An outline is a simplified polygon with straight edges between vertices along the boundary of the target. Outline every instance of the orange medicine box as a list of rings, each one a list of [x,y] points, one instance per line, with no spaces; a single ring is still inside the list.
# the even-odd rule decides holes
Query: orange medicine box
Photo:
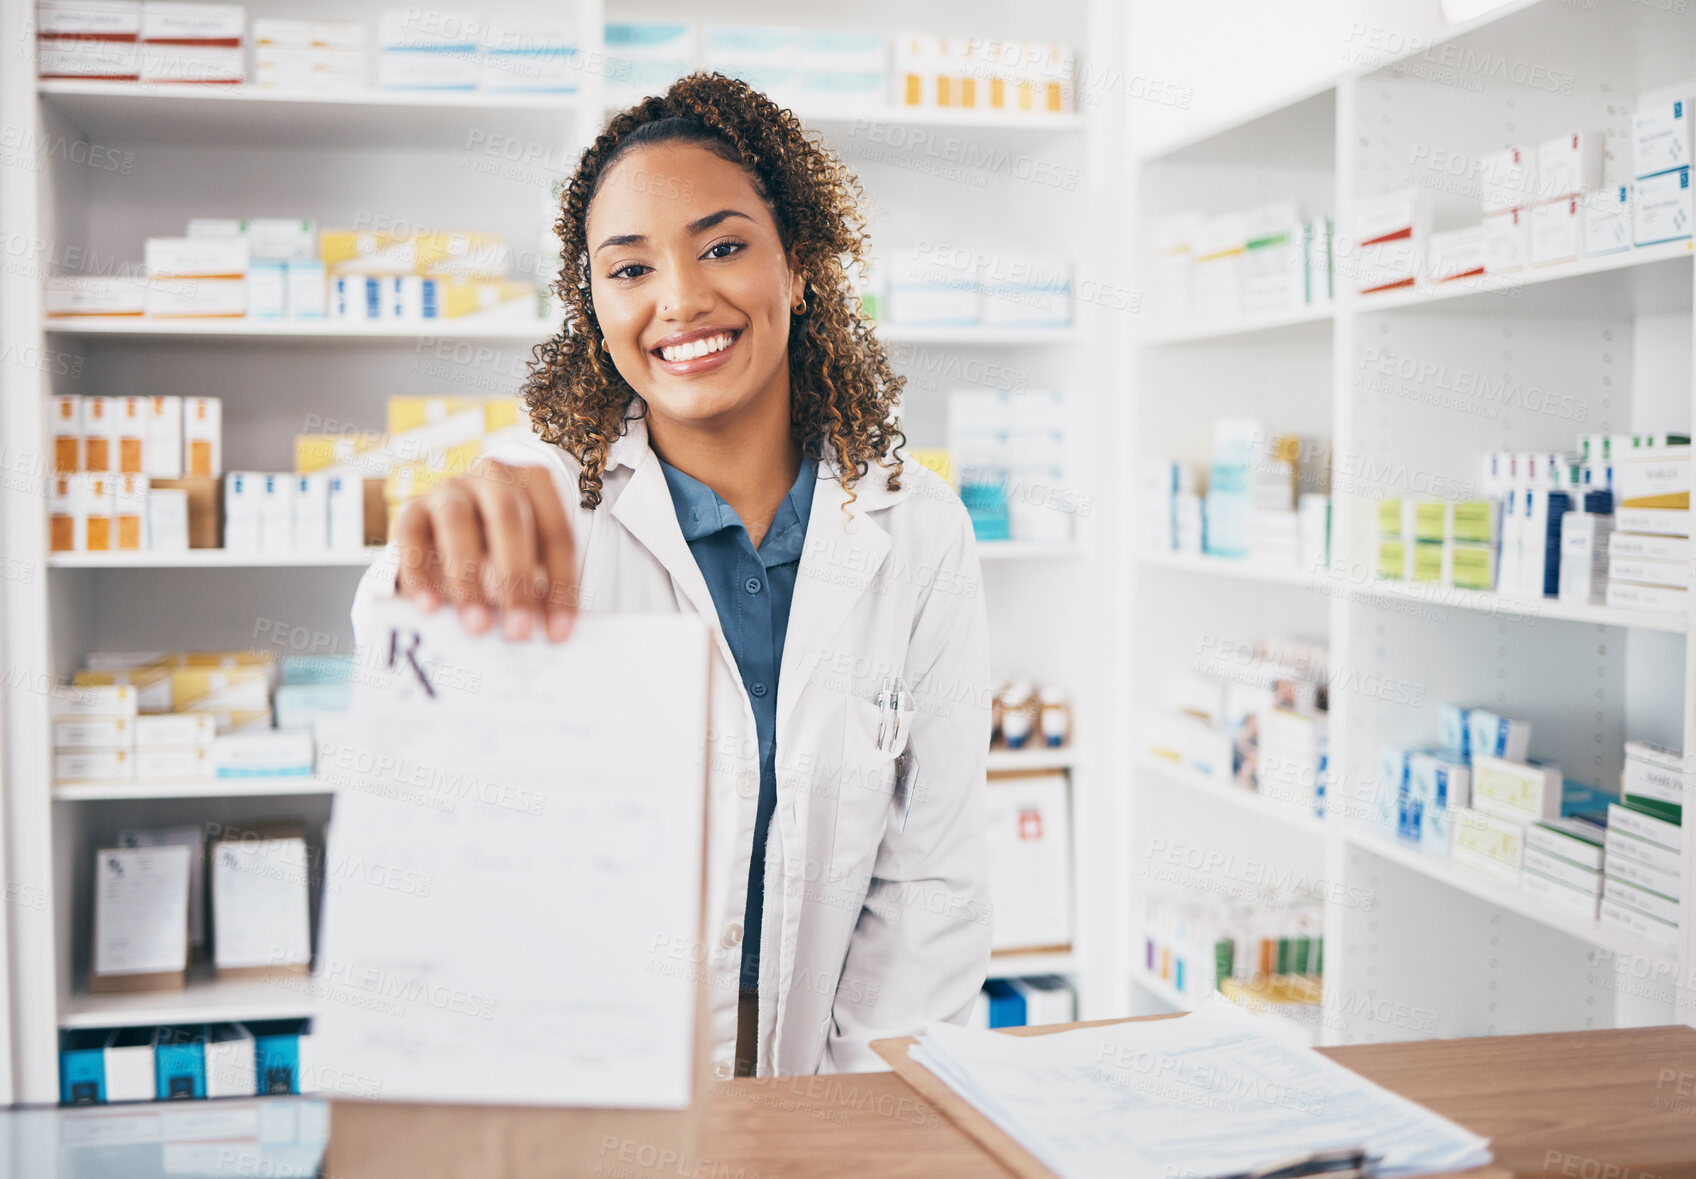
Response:
[[[125,396],[111,399],[113,408],[115,445],[118,474],[145,474],[144,453],[148,422],[148,398]]]
[[[79,471],[82,465],[83,432],[82,421],[83,413],[82,404],[83,398],[77,395],[58,395],[53,398],[53,424],[54,470],[59,474]]]
[[[185,448],[184,458],[186,475],[219,477],[223,476],[221,437],[221,400],[214,397],[189,397],[184,399],[183,416]]]
[[[82,470],[88,472],[112,472],[115,468],[116,458],[114,445],[116,433],[112,402],[119,399],[97,396],[90,396],[83,399],[82,427],[84,440]]]
[[[123,551],[140,551],[146,547],[146,511],[149,483],[145,475],[124,473],[114,476],[113,514],[113,548]]]

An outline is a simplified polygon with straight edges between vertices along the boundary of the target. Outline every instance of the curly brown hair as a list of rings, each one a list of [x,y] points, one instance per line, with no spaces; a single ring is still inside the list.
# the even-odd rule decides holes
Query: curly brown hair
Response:
[[[592,304],[586,231],[587,211],[603,177],[617,160],[635,147],[668,142],[696,143],[743,167],[773,214],[783,245],[797,261],[805,283],[804,309],[792,315],[788,349],[792,436],[810,457],[822,460],[832,450],[852,503],[855,485],[874,463],[888,470],[887,488],[899,489],[905,438],[892,412],[905,380],[896,375],[870,324],[860,316],[847,267],[862,261],[868,242],[860,181],[837,157],[804,131],[799,119],[741,81],[714,73],[695,73],[613,117],[583,156],[563,191],[555,231],[562,243],[563,268],[553,288],[567,312],[562,332],[535,347],[522,394],[541,439],[560,446],[579,460],[581,504],[591,510],[599,505],[607,453],[639,396],[611,362]]]

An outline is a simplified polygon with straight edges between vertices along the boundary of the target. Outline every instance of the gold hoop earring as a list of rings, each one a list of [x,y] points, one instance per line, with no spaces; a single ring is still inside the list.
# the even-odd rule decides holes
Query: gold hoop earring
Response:
[[[807,303],[804,295],[801,300],[792,308],[792,313],[797,315],[804,314],[807,309]]]

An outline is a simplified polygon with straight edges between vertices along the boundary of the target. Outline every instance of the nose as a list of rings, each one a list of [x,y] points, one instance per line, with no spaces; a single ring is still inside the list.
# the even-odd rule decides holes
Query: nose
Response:
[[[710,284],[697,266],[691,260],[668,268],[668,273],[662,281],[658,295],[658,315],[668,322],[686,323],[707,314],[712,310],[715,300]]]

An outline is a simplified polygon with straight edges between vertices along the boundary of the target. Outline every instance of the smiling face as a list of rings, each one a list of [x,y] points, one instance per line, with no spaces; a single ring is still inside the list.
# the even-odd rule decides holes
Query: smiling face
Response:
[[[586,228],[593,307],[609,353],[620,374],[647,403],[652,424],[718,431],[730,428],[755,410],[773,410],[773,398],[788,406],[788,343],[791,309],[803,296],[804,279],[793,271],[771,211],[742,167],[697,144],[675,141],[633,149],[606,172],[588,211]]]

